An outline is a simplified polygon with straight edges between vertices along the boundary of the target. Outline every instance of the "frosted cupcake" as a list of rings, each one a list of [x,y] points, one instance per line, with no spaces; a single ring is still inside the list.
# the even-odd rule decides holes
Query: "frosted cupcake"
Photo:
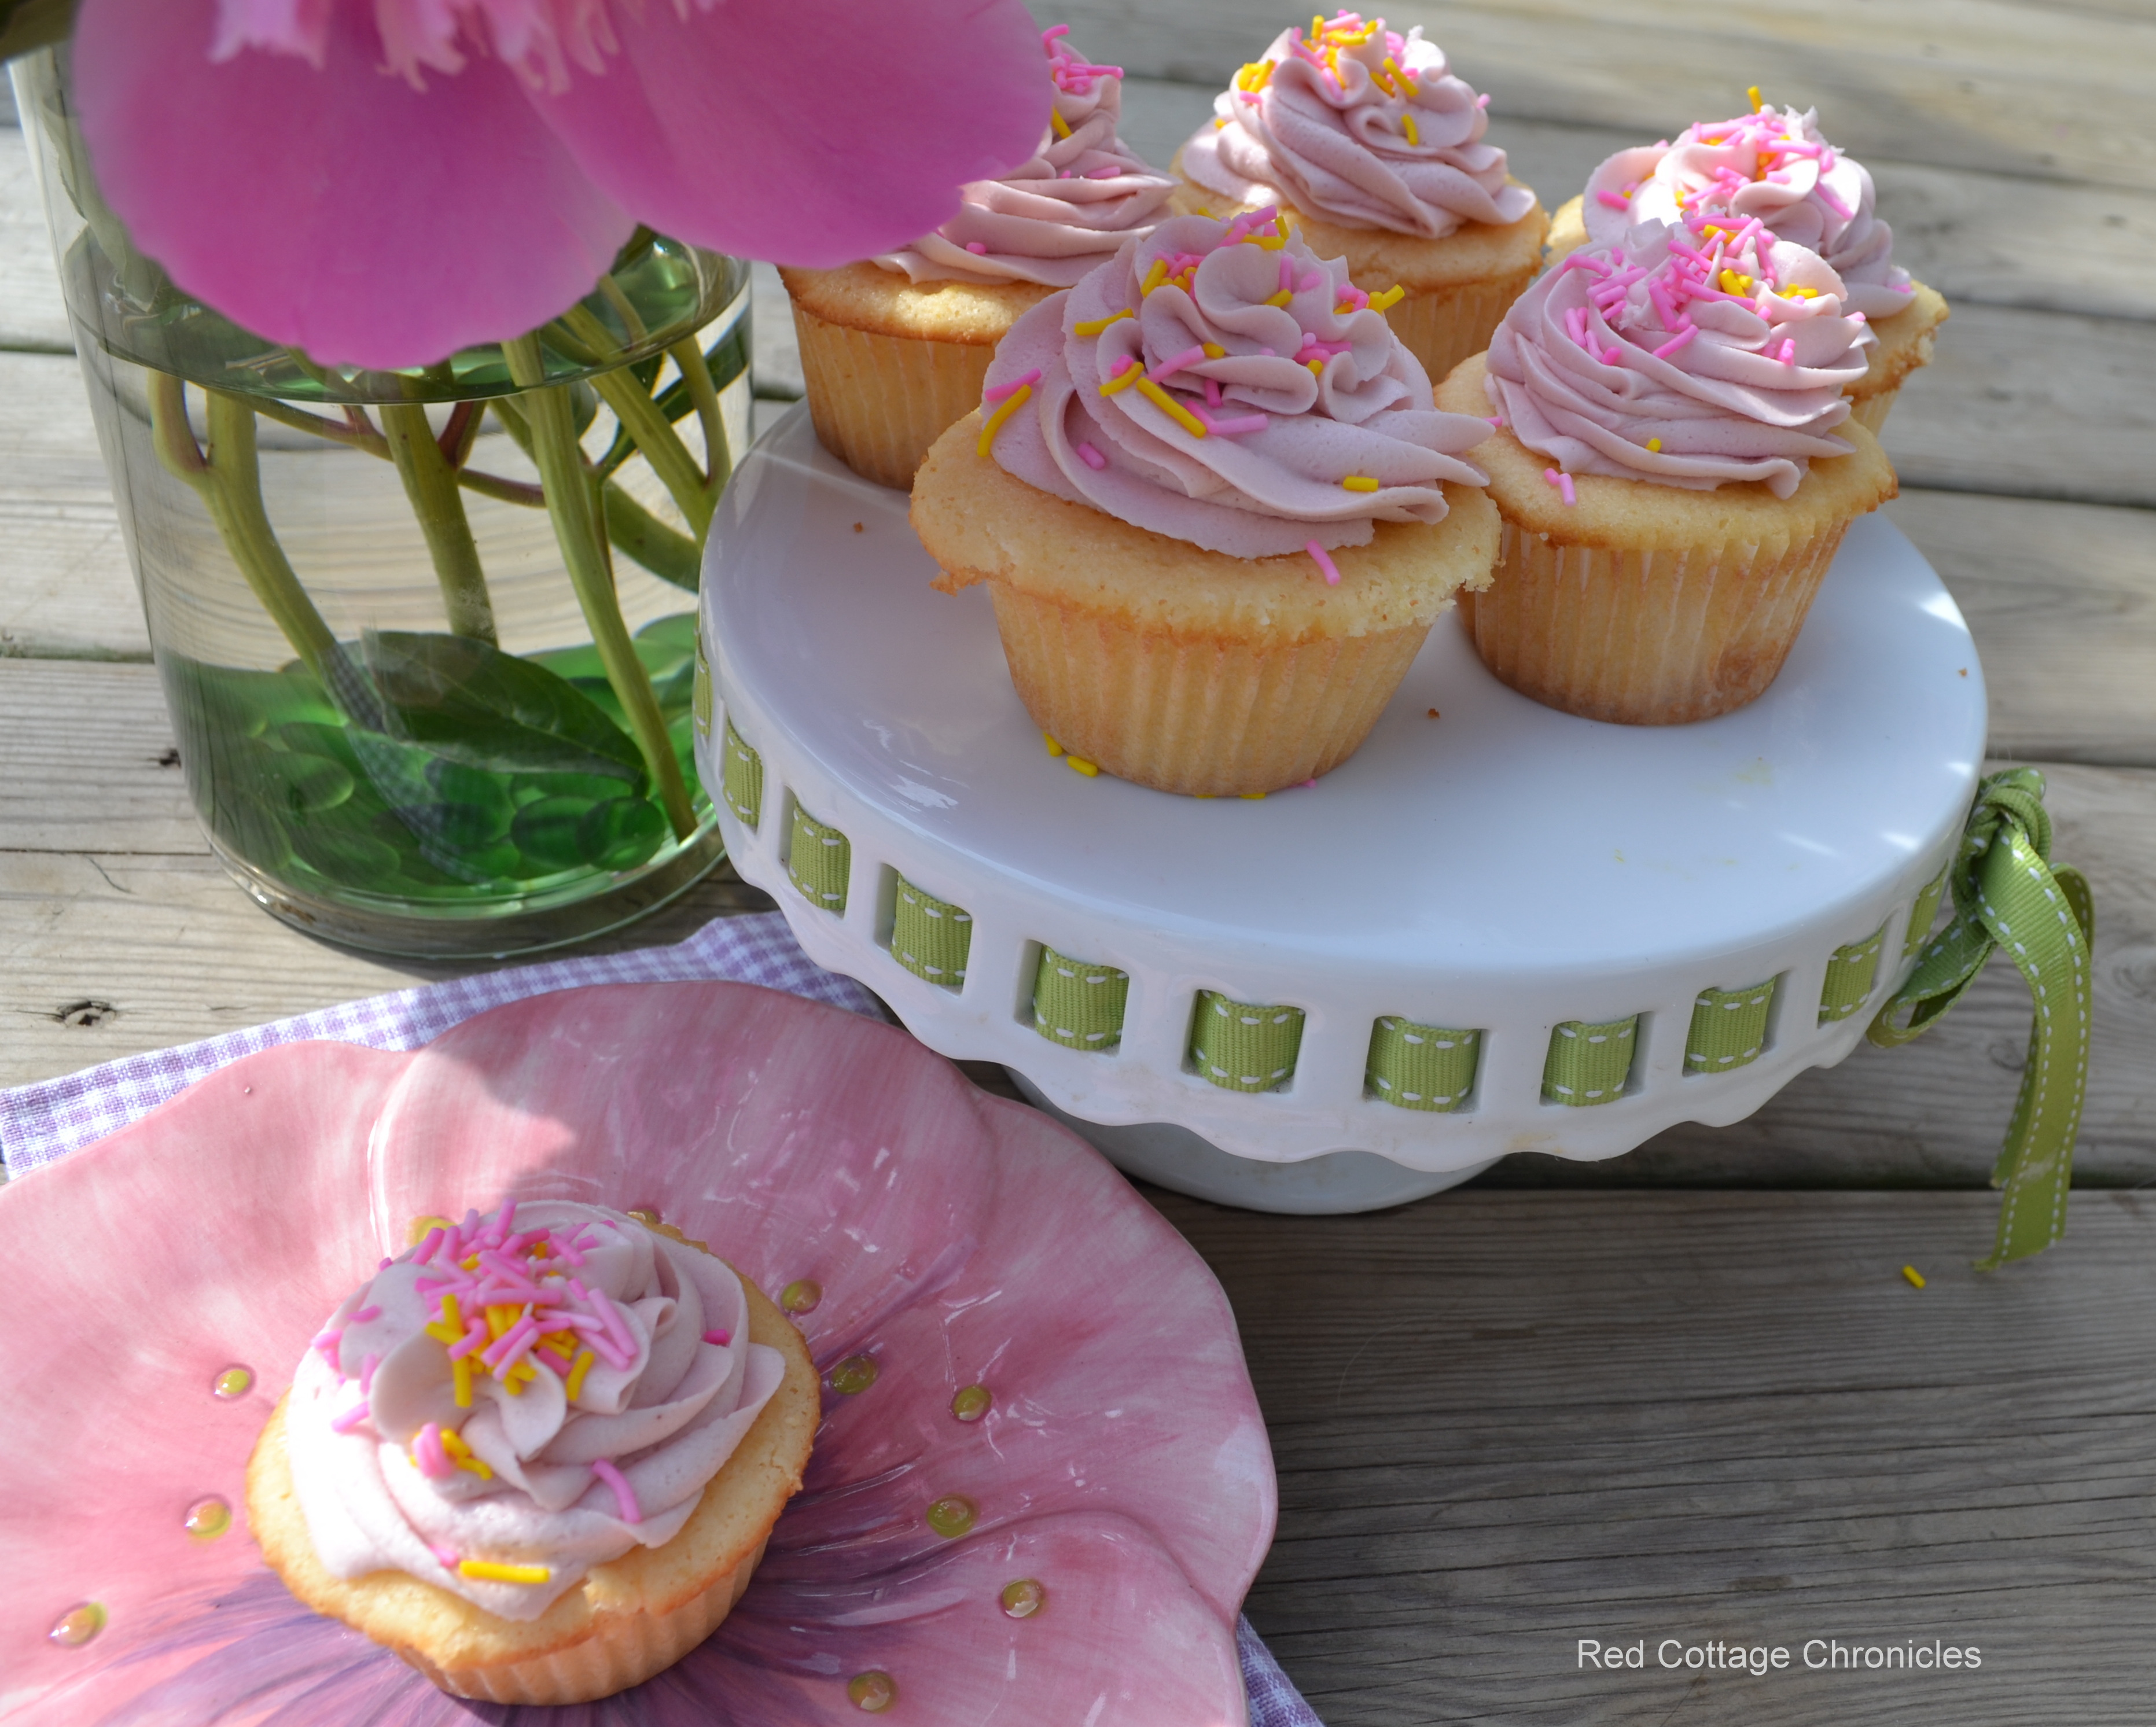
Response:
[[[1165,209],[1173,183],[1152,170],[1118,137],[1122,69],[1091,64],[1070,48],[1064,25],[1043,34],[1054,95],[1050,125],[1037,155],[1003,178],[968,184],[957,216],[905,250],[828,270],[782,269],[793,306],[811,415],[820,442],[858,473],[880,484],[904,489],[934,439],[975,405],[993,349],[1022,314],[1112,255],[1132,235],[1146,233]]]
[[[258,1441],[246,1481],[250,1525],[267,1559],[300,1600],[382,1642],[451,1694],[504,1703],[565,1704],[608,1696],[670,1665],[711,1634],[745,1589],[773,1523],[799,1482],[819,1416],[818,1377],[798,1334],[763,1296],[698,1245],[600,1207],[565,1202],[510,1203],[494,1214],[437,1226],[336,1309]]]
[[[1766,235],[1755,218],[1732,233],[1708,217],[1682,223],[1640,223],[1617,246],[1576,249],[1519,300],[1482,356],[1462,364],[1439,391],[1440,406],[1465,412],[1495,407],[1499,433],[1478,453],[1504,522],[1500,580],[1462,609],[1479,653],[1497,677],[1539,702],[1589,718],[1640,725],[1684,723],[1736,710],[1762,694],[1779,671],[1850,521],[1895,495],[1894,473],[1871,434],[1852,421],[1845,391],[1864,376],[1870,331],[1845,308],[1845,284],[1817,254]]]
[[[1949,314],[1945,300],[1892,262],[1892,230],[1875,215],[1876,188],[1867,169],[1822,138],[1815,112],[1763,106],[1748,115],[1692,126],[1674,141],[1620,151],[1597,167],[1582,195],[1558,211],[1549,238],[1553,259],[1584,243],[1609,247],[1635,222],[1722,214],[1740,223],[1757,218],[1775,237],[1819,253],[1845,283],[1844,311],[1867,320],[1876,336],[1864,377],[1850,387],[1856,421],[1878,433],[1904,380],[1931,358],[1936,331]]]
[[[1487,100],[1449,71],[1444,52],[1414,28],[1404,35],[1344,11],[1305,37],[1288,29],[1215,100],[1215,115],[1179,151],[1178,208],[1225,217],[1278,202],[1320,257],[1345,257],[1355,284],[1388,304],[1394,331],[1435,380],[1486,346],[1501,316],[1540,268],[1547,218],[1532,191],[1508,180],[1506,152],[1485,141]]]
[[[1036,725],[1079,758],[1150,787],[1198,795],[1263,794],[1327,772],[1360,745],[1455,590],[1488,582],[1497,522],[1466,454],[1490,435],[1484,420],[1435,411],[1426,373],[1336,259],[1327,263],[1267,223],[1173,219],[1018,321],[989,368],[983,407],[939,439],[916,479],[911,520],[952,590],[988,582],[1014,685]]]

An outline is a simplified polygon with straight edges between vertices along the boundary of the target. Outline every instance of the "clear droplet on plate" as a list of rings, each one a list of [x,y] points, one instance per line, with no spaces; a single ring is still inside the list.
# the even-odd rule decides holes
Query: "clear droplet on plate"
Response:
[[[978,1422],[993,1407],[993,1395],[984,1385],[974,1384],[963,1388],[954,1395],[951,1407],[954,1417],[962,1422]]]
[[[812,1312],[820,1303],[824,1292],[820,1284],[812,1279],[803,1279],[789,1283],[781,1292],[780,1305],[788,1314],[798,1314]]]
[[[869,1670],[855,1675],[848,1683],[847,1693],[850,1699],[865,1713],[880,1713],[891,1708],[897,1699],[897,1688],[895,1681],[888,1673],[880,1670]]]
[[[89,1601],[78,1604],[59,1617],[48,1634],[51,1642],[67,1647],[78,1647],[90,1642],[105,1627],[107,1621],[106,1611],[100,1602]]]
[[[229,1504],[221,1497],[210,1494],[198,1500],[187,1507],[183,1517],[183,1525],[191,1535],[200,1540],[210,1540],[223,1535],[232,1525],[232,1514]]]
[[[849,1357],[839,1363],[828,1376],[832,1388],[843,1395],[855,1396],[866,1391],[875,1383],[879,1373],[878,1364],[865,1354]]]
[[[223,1369],[214,1376],[212,1385],[213,1394],[220,1399],[230,1401],[243,1396],[254,1386],[254,1376],[251,1370],[244,1366],[234,1365]]]
[[[969,1531],[978,1518],[978,1507],[971,1499],[959,1495],[950,1495],[937,1499],[930,1505],[926,1514],[926,1521],[935,1532],[948,1539],[957,1539]]]
[[[998,1596],[1004,1614],[1013,1619],[1025,1619],[1037,1613],[1045,1605],[1046,1591],[1043,1584],[1036,1579],[1021,1579],[1006,1585]]]

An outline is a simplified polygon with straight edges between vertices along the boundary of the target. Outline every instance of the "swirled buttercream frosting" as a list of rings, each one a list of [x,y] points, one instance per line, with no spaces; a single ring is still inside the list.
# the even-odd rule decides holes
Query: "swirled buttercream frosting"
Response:
[[[1507,312],[1488,350],[1486,390],[1520,442],[1555,459],[1564,474],[1605,474],[1703,490],[1732,481],[1759,481],[1785,499],[1799,486],[1812,459],[1850,454],[1851,446],[1830,433],[1851,412],[1841,392],[1864,376],[1870,334],[1861,315],[1845,313],[1841,279],[1816,253],[1766,233],[1758,222],[1694,216],[1686,223],[1642,222],[1612,247],[1584,246],[1537,280]]]
[[[738,1278],[721,1259],[655,1232],[623,1213],[579,1203],[508,1202],[491,1215],[439,1224],[341,1304],[300,1366],[285,1420],[293,1484],[317,1555],[328,1571],[346,1580],[392,1569],[437,1586],[503,1619],[534,1620],[595,1565],[672,1539],[781,1382],[785,1363],[778,1350],[749,1342],[747,1301]]]
[[[1892,230],[1875,215],[1876,190],[1868,170],[1823,139],[1815,111],[1763,106],[1753,114],[1691,126],[1673,141],[1620,151],[1601,163],[1587,181],[1582,212],[1590,244],[1614,245],[1634,223],[1652,219],[1672,223],[1697,214],[1731,216],[1739,223],[1757,218],[1777,237],[1819,253],[1843,280],[1845,307],[1875,320],[1892,316],[1908,305],[1912,290],[1908,272],[1892,263]]]
[[[1485,142],[1486,100],[1449,71],[1445,54],[1414,28],[1404,35],[1387,29],[1383,20],[1342,12],[1305,35],[1287,29],[1215,100],[1215,118],[1184,145],[1180,169],[1194,183],[1250,204],[1282,196],[1300,211],[1340,225],[1442,239],[1468,222],[1509,226],[1535,206],[1532,191],[1507,183],[1506,152]]]
[[[983,444],[1014,478],[1149,530],[1245,559],[1369,542],[1376,520],[1440,522],[1447,512],[1442,483],[1486,484],[1486,476],[1460,457],[1490,433],[1484,421],[1436,410],[1425,372],[1393,334],[1378,303],[1351,284],[1344,260],[1322,261],[1267,213],[1225,222],[1194,216],[1168,220],[1067,290],[1028,310],[999,345],[985,380]]]
[[[1068,287],[1134,234],[1147,232],[1170,195],[1173,182],[1156,173],[1119,138],[1122,68],[1091,64],[1070,46],[1065,26],[1055,26],[1043,34],[1055,93],[1050,126],[1035,156],[1003,178],[967,184],[958,213],[937,231],[875,262],[916,281],[1021,282]]]

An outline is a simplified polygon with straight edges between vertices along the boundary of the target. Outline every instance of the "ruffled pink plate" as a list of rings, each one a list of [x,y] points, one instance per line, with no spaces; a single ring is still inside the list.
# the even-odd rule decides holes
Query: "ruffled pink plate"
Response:
[[[608,986],[544,996],[480,1015],[410,1055],[311,1043],[242,1059],[121,1133],[0,1191],[0,1716],[59,1723],[384,1727],[514,1719],[761,1727],[858,1720],[865,1709],[937,1727],[991,1721],[1218,1727],[1245,1720],[1234,1619],[1273,1531],[1276,1494],[1269,1449],[1227,1302],[1200,1258],[1087,1145],[1036,1114],[982,1094],[903,1033],[767,990],[716,982]],[[414,1216],[491,1206],[506,1193],[655,1209],[771,1292],[821,1286],[799,1320],[825,1377],[824,1418],[804,1488],[782,1518],[751,1590],[716,1636],[670,1671],[620,1697],[566,1712],[509,1709],[453,1700],[361,1635],[302,1609],[261,1562],[244,1530],[243,1473],[253,1439],[324,1314],[406,1239]],[[985,1414],[961,1421],[953,1398],[978,1385],[993,1399]]]

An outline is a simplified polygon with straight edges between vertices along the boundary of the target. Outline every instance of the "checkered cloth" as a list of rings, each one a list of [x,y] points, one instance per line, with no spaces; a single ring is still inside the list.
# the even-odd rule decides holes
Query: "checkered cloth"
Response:
[[[475,975],[386,994],[183,1046],[116,1060],[64,1078],[0,1091],[0,1160],[11,1179],[116,1131],[227,1063],[278,1044],[326,1038],[384,1050],[412,1050],[476,1013],[541,993],[602,983],[724,980],[764,985],[868,1016],[881,1017],[875,998],[853,980],[816,966],[798,947],[780,913],[718,919],[678,945],[573,958]],[[1251,1727],[1323,1727],[1245,1619],[1238,1622],[1238,1652],[1250,1703]]]

